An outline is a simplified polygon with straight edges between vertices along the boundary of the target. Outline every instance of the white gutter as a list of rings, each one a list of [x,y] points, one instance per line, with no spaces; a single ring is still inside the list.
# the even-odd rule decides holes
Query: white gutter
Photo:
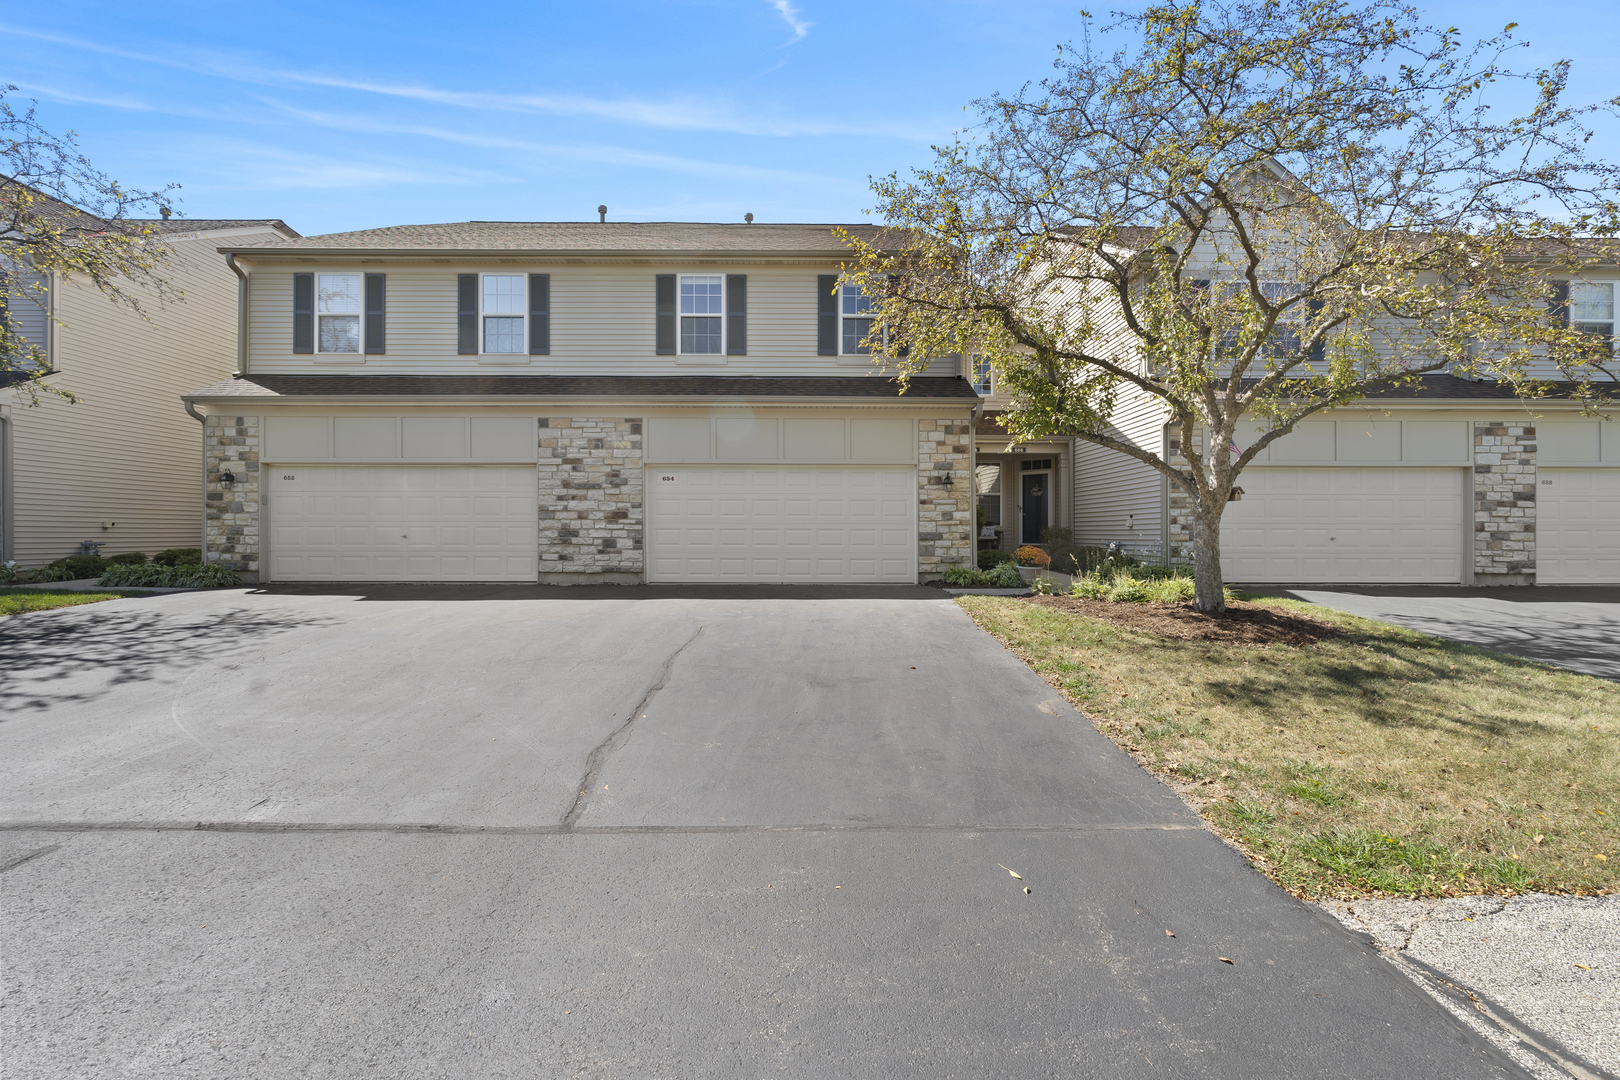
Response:
[[[182,399],[186,412],[203,424],[200,457],[200,515],[201,513],[199,559],[206,563],[206,547],[207,527],[206,523],[207,491],[206,477],[207,473],[206,450],[206,417],[197,411],[191,399],[183,397]]]

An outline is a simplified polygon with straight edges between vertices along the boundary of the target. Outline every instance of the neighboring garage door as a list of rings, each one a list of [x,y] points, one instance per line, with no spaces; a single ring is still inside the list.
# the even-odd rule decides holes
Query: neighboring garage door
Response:
[[[1587,584],[1620,582],[1620,468],[1543,468],[1538,471],[1537,500],[1537,583],[1542,584]]]
[[[654,469],[649,468],[649,581],[820,582],[916,582],[916,471],[912,469],[868,469],[711,467]]]
[[[270,472],[269,504],[271,581],[537,581],[537,475],[534,467],[273,466]]]
[[[1463,577],[1464,469],[1326,468],[1253,468],[1241,474],[1242,500],[1227,505],[1221,536],[1224,577],[1238,583],[1460,583]]]

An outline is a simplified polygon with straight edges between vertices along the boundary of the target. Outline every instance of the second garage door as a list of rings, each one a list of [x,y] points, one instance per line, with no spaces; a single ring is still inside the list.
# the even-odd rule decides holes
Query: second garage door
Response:
[[[1542,468],[1538,473],[1537,510],[1537,584],[1592,584],[1620,582],[1620,468]]]
[[[649,579],[655,581],[816,582],[916,582],[916,471],[908,469],[745,468],[747,467],[649,469]]]
[[[1254,468],[1243,473],[1239,481],[1245,496],[1227,507],[1221,534],[1223,572],[1228,581],[1247,583],[1460,583],[1463,575],[1464,470],[1412,468]]]
[[[275,466],[270,469],[269,501],[271,581],[537,581],[537,479],[534,467]]]

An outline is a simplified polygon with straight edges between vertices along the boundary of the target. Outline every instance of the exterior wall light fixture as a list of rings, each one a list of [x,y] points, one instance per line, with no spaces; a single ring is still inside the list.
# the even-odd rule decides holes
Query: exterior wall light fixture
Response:
[[[228,486],[237,482],[233,472],[225,471],[220,474],[219,479],[221,483]]]

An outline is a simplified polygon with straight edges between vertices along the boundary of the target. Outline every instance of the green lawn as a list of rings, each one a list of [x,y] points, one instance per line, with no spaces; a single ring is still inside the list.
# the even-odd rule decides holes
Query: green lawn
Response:
[[[967,595],[957,601],[979,625],[1001,639],[1143,765],[1178,786],[1220,833],[1239,845],[1263,871],[1300,896],[1512,894],[1527,891],[1600,893],[1615,889],[1620,830],[1620,685],[1297,602],[1267,599],[1263,604],[1333,624],[1342,633],[1309,646],[1236,646],[1167,638],[1011,598]]]
[[[0,588],[0,617],[34,611],[73,606],[120,598],[128,594],[116,592],[79,592],[75,591],[20,588]]]

